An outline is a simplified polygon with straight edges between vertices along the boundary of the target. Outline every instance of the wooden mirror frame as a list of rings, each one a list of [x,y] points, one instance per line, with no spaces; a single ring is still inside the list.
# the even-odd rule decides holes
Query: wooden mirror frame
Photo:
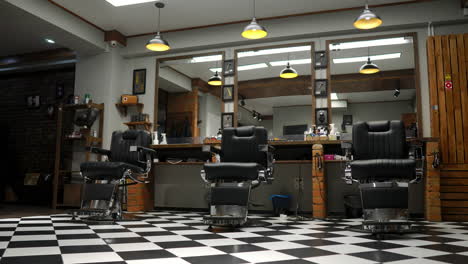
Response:
[[[312,99],[311,103],[312,113],[311,119],[313,124],[315,124],[315,96],[314,92],[315,74],[314,60],[315,46],[315,42],[311,41],[309,42],[304,42],[290,43],[275,45],[263,46],[259,46],[247,48],[238,49],[234,50],[234,64],[236,68],[234,79],[235,92],[234,101],[234,126],[237,127],[238,121],[238,106],[239,88],[238,77],[239,71],[237,70],[238,64],[238,53],[246,51],[256,51],[266,49],[282,48],[287,47],[291,47],[305,45],[311,45],[311,65],[310,63],[311,71],[310,75],[311,77],[311,88],[312,86],[311,93]]]
[[[176,56],[170,57],[156,58],[155,67],[156,65],[155,72],[155,79],[154,96],[153,125],[153,130],[157,130],[158,121],[159,87],[159,74],[160,64],[166,61],[186,59],[202,56],[218,55],[222,55],[221,66],[225,59],[225,51],[217,51],[213,52],[197,53],[192,54]],[[223,113],[224,109],[224,103],[220,97],[221,102],[221,106],[220,113]],[[221,71],[220,76],[224,79]]]
[[[331,94],[333,89],[331,79],[331,63],[330,44],[335,43],[346,42],[361,41],[377,39],[385,38],[408,37],[413,37],[414,67],[414,73],[417,104],[417,123],[418,133],[417,138],[420,139],[423,137],[422,106],[422,102],[420,82],[420,73],[417,32],[410,32],[408,33],[404,33],[381,35],[372,36],[364,37],[360,37],[339,39],[327,40],[326,43],[326,49],[328,60],[327,78],[329,83],[328,88],[328,105],[329,123],[332,123],[333,115],[331,105]]]

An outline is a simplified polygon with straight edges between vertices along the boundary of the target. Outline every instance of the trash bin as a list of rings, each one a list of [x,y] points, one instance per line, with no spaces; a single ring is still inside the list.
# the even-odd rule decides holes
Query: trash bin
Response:
[[[347,218],[361,218],[363,213],[360,195],[352,194],[354,195],[345,195],[344,198],[344,203],[346,215]]]
[[[290,207],[290,195],[271,195],[270,198],[271,201],[272,199],[273,210],[275,215],[278,216],[281,214],[286,214]]]

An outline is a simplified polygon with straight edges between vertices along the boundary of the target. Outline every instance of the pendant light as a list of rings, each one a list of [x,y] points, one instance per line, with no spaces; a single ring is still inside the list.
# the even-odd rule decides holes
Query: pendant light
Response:
[[[161,52],[162,51],[166,51],[170,49],[169,43],[165,40],[162,37],[160,33],[160,25],[161,9],[165,7],[165,3],[158,1],[154,4],[158,9],[158,17],[157,34],[156,36],[147,42],[146,47],[148,50]]]
[[[253,0],[253,17],[251,22],[244,29],[241,35],[245,38],[250,39],[260,39],[266,37],[268,33],[264,27],[257,23],[255,16],[255,8],[256,4],[255,0]]]
[[[370,56],[370,50],[368,47],[368,61],[363,65],[361,67],[359,72],[362,74],[374,74],[380,72],[380,70],[378,66],[371,61]]]
[[[213,76],[209,78],[208,83],[209,85],[216,86],[221,86],[222,84],[222,80],[218,73],[218,71],[217,70]],[[216,67],[218,67],[218,60],[216,63]]]
[[[363,12],[360,15],[355,21],[353,25],[356,28],[365,30],[379,27],[383,22],[382,19],[369,9],[368,5],[368,1],[366,1],[365,8]]]
[[[280,73],[280,77],[285,79],[289,79],[296,78],[298,75],[297,71],[291,67],[289,62],[290,58],[289,57],[289,52],[288,55],[288,61],[286,66]]]

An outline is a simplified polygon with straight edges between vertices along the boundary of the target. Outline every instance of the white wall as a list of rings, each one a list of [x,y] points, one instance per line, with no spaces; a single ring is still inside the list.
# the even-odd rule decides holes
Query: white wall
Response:
[[[199,96],[199,118],[202,122],[200,125],[200,134],[202,137],[209,136],[216,136],[221,125],[221,112],[220,114],[221,107],[221,103],[220,99],[210,94],[206,93]]]
[[[273,135],[277,137],[279,136],[283,136],[283,126],[300,125],[307,124],[309,129],[312,125],[312,108],[309,106],[289,106],[285,107],[273,107]]]

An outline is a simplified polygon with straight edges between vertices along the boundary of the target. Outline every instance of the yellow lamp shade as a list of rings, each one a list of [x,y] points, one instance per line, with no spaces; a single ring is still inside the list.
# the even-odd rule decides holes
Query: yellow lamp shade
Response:
[[[169,43],[161,37],[161,36],[158,31],[158,34],[152,39],[147,42],[146,47],[148,50],[160,52],[169,50],[170,48]]]
[[[253,18],[250,24],[245,27],[241,35],[242,35],[242,37],[249,39],[260,39],[266,37],[268,34],[265,28],[257,23],[255,18]]]
[[[219,77],[218,72],[214,72],[216,73],[208,80],[208,84],[214,86],[221,86],[222,84],[222,80],[220,76]]]
[[[355,28],[366,30],[376,28],[380,26],[383,22],[381,18],[374,13],[366,6],[366,7],[359,17],[355,20],[354,24],[353,24]]]
[[[362,74],[374,74],[380,72],[380,70],[378,66],[370,61],[370,58],[369,58],[366,64],[362,65],[359,72]]]
[[[281,71],[280,76],[281,78],[288,79],[296,78],[298,75],[297,71],[295,69],[291,68],[290,64],[288,63],[286,67]]]

